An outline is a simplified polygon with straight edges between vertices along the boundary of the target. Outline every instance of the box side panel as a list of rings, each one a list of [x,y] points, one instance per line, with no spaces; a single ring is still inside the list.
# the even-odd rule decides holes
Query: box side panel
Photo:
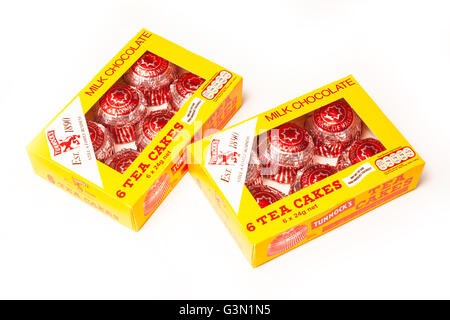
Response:
[[[195,164],[189,164],[189,171],[191,175],[213,207],[228,230],[249,262],[251,262],[253,251],[253,245],[245,235],[235,215],[230,207],[226,204],[215,190],[213,181],[212,182],[202,166],[194,163]]]
[[[30,146],[27,150],[32,166],[36,174],[77,198],[86,203],[130,229],[135,230],[135,226],[132,217],[130,208],[112,198],[97,187],[88,183],[82,178],[77,176],[70,171],[45,158],[33,153]]]
[[[354,197],[347,199],[332,209],[316,215],[310,219],[274,237],[268,239],[259,243],[255,247],[255,255],[252,260],[252,265],[256,267],[285,253],[342,225],[385,203],[414,189],[417,185],[425,163],[421,160],[420,163],[409,170],[392,178]]]

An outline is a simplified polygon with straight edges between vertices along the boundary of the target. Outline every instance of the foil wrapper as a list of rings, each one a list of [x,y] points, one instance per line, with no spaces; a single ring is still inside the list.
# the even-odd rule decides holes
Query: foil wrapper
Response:
[[[169,107],[170,93],[170,86],[168,85],[155,89],[147,88],[143,88],[142,91],[147,101],[150,110],[153,111],[164,109],[166,109]]]
[[[159,110],[148,113],[150,114],[137,124],[135,129],[136,141],[136,145],[139,151],[142,151],[156,136],[160,131],[170,120],[174,114],[167,110]]]
[[[252,151],[251,153],[249,162],[247,170],[246,178],[245,182],[247,186],[258,185],[262,184],[263,182],[262,176],[261,173],[262,166],[261,162],[258,157],[256,152]]]
[[[157,55],[150,52],[145,52],[136,62],[123,76],[124,81],[130,85],[140,88],[140,89],[145,88],[157,89],[168,85],[177,77],[177,67],[167,60]]]
[[[292,123],[286,123],[280,126],[260,135],[258,141],[258,149],[259,155],[264,167],[263,174],[269,176],[279,174],[280,168],[288,168],[297,170],[311,163],[314,155],[314,144],[311,136],[306,130]]]
[[[332,175],[336,173],[337,171],[336,167],[331,166],[326,164],[314,164],[306,167],[298,171],[296,176],[292,181],[289,194],[292,194],[315,183]]]
[[[282,167],[278,167],[278,172],[272,175],[266,176],[268,178],[276,182],[286,184],[290,184],[295,176],[298,170],[298,169]]]
[[[379,140],[372,138],[365,138],[367,139],[358,140],[354,142],[351,146],[342,153],[338,159],[337,164],[338,170],[342,170],[348,167],[371,157],[387,149],[384,146]]]
[[[114,153],[114,144],[112,135],[110,131],[105,127],[102,124],[92,121],[87,120],[87,124],[90,136],[96,159],[103,162],[108,158]]]
[[[116,127],[109,127],[112,133],[113,133],[114,139],[117,144],[121,144],[128,143],[135,141],[135,129],[133,125],[128,125],[130,126]]]
[[[177,112],[192,95],[203,83],[206,80],[192,73],[184,73],[170,85],[170,106],[174,112]]]
[[[248,188],[253,197],[260,207],[263,208],[284,198],[286,195],[279,191],[274,188],[268,186],[262,185],[256,185],[252,186],[249,186]]]
[[[97,111],[97,120],[106,126],[119,127],[133,125],[142,119],[147,113],[147,103],[142,92],[136,88],[123,84],[115,84],[106,92],[98,102]]]
[[[305,120],[305,127],[313,138],[316,149],[318,155],[330,158],[336,158],[351,144],[360,137],[362,129],[362,121],[349,105],[344,99],[340,99],[316,110]]]
[[[139,156],[139,152],[135,150],[131,149],[124,149],[109,157],[105,162],[105,164],[112,168],[120,173],[124,173],[136,158]]]

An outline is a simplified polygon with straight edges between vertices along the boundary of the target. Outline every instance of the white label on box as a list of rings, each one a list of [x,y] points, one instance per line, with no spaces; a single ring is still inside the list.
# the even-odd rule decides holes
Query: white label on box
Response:
[[[181,120],[183,122],[188,124],[192,124],[192,123],[196,118],[201,106],[205,101],[196,97],[194,97],[192,101],[191,101],[189,105],[188,110],[184,116]]]
[[[371,172],[375,170],[371,164],[369,163],[365,163],[357,168],[351,175],[345,178],[343,178],[343,181],[348,185],[346,186],[352,187],[357,184],[367,175]]]
[[[213,136],[209,147],[205,167],[216,183],[236,213],[239,212],[239,208],[245,182],[249,162],[253,144],[257,118],[255,118],[231,129],[219,133]]]
[[[99,171],[88,128],[79,97],[77,97],[45,130],[49,150],[52,160],[72,171],[102,188],[103,186]]]

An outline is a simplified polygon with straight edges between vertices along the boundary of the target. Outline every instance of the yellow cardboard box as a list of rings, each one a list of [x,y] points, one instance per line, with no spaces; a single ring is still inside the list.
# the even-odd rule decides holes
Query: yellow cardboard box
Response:
[[[201,136],[208,129],[221,129],[239,108],[241,104],[242,86],[242,77],[155,34],[143,29],[116,55],[36,137],[28,146],[27,150],[35,172],[42,177],[133,230],[138,231],[180,179],[187,171],[185,148],[192,140],[195,135]],[[114,170],[96,159],[93,152],[89,131],[86,124],[86,113],[90,117],[89,111],[95,107],[97,102],[113,84],[119,81],[125,72],[147,51],[166,59],[180,68],[193,73],[205,80],[202,84],[152,141],[123,173]],[[74,134],[77,141],[67,148],[62,144]]]
[[[400,133],[352,76],[348,76],[270,110],[191,145],[189,154],[192,159],[188,169],[225,224],[252,266],[258,266],[363,214],[370,210],[415,188],[425,163]],[[265,178],[264,183],[289,195],[265,207],[260,207],[245,183],[251,152],[255,150],[256,137],[289,121],[304,127],[304,120],[317,109],[328,105],[340,99],[344,99],[364,123],[362,138],[371,136],[380,140],[386,150],[372,156],[295,192],[289,194],[289,186]],[[337,166],[337,159],[320,157],[316,154],[313,161],[319,163],[324,162],[332,166]],[[212,155],[219,154],[231,156],[235,161],[222,161],[222,165],[216,161],[211,161]]]

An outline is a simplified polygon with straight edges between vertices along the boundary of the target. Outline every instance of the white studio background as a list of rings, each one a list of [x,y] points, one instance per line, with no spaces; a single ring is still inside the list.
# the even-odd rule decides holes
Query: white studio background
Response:
[[[0,277],[0,298],[232,298],[236,299],[391,298],[450,298],[449,211],[450,107],[449,103],[450,67],[450,7],[448,1],[358,1],[354,0],[278,1],[41,1],[3,1],[0,16],[0,67],[1,142]],[[25,146],[70,100],[143,26],[156,33],[244,76],[244,105],[229,124],[233,124],[352,73],[425,160],[427,164],[417,189],[339,228],[256,269],[252,269],[188,173],[139,233],[132,232],[35,175],[25,152]]]

